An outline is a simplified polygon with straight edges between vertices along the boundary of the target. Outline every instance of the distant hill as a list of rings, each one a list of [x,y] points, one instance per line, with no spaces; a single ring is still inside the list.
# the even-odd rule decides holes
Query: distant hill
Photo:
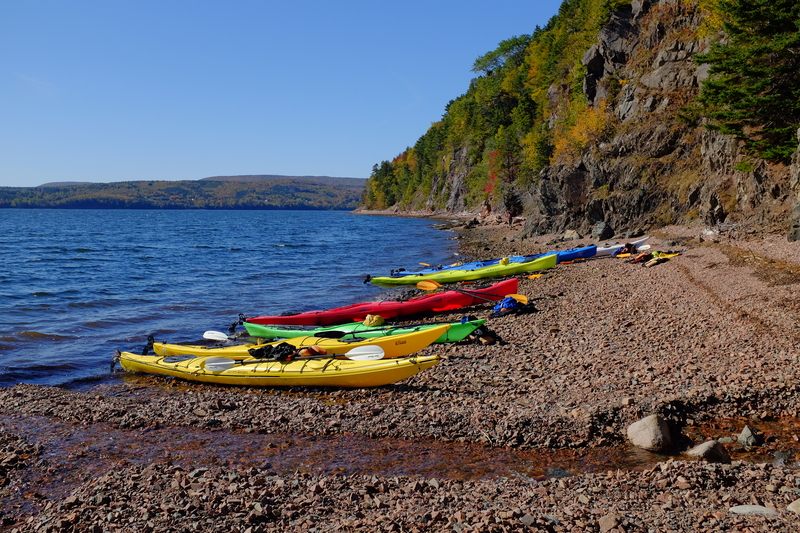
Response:
[[[231,181],[244,182],[270,180],[282,180],[289,179],[315,182],[320,183],[341,185],[346,184],[357,186],[364,187],[367,179],[361,178],[332,177],[326,176],[294,176],[272,175],[239,175],[237,176],[220,176],[205,178],[199,181]]]
[[[221,176],[192,181],[137,181],[106,183],[54,182],[35,187],[0,187],[0,208],[20,208],[161,209],[281,209],[352,210],[358,205],[366,183],[366,179],[319,176],[294,177],[271,175],[253,175],[249,176]]]
[[[43,184],[38,187],[63,187],[79,185],[86,185],[92,182],[52,182],[50,183]]]

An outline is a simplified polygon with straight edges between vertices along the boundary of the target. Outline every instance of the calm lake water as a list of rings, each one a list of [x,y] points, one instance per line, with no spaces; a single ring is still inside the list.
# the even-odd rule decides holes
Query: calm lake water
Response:
[[[30,210],[1,209],[0,220],[0,387],[21,383],[67,385],[95,379],[117,379],[108,372],[114,349],[140,352],[148,335],[167,342],[200,341],[205,330],[225,331],[241,312],[248,316],[330,308],[373,299],[386,290],[363,282],[366,275],[387,275],[392,268],[410,268],[421,262],[442,263],[453,257],[456,248],[452,232],[438,230],[430,220],[355,215],[337,211]]]

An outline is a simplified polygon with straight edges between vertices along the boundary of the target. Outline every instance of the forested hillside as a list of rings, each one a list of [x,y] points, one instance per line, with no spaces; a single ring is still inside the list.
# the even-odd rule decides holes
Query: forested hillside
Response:
[[[223,176],[193,181],[141,181],[106,183],[56,183],[30,188],[0,187],[0,207],[35,208],[112,208],[145,209],[331,209],[350,210],[356,207],[363,191],[365,180],[355,178],[303,177],[271,176]]]
[[[535,27],[530,35],[512,36],[473,63],[474,78],[464,94],[447,103],[443,114],[414,144],[395,157],[375,165],[363,195],[362,208],[378,210],[526,214],[529,235],[572,228],[586,231],[601,221],[619,231],[670,223],[747,224],[800,236],[800,163],[797,159],[797,131],[800,123],[800,4],[796,0],[566,0],[544,28]]]

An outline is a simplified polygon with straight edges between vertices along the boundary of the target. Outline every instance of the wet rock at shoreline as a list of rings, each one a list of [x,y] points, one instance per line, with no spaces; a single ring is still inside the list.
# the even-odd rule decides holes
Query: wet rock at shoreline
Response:
[[[627,430],[627,434],[628,438],[632,444],[640,448],[650,451],[664,451],[670,448],[672,444],[672,439],[669,428],[665,420],[659,414],[653,414],[630,425]]]
[[[717,440],[711,440],[694,447],[687,451],[686,454],[690,456],[700,458],[713,463],[730,463],[731,459],[726,449]]]
[[[749,447],[756,446],[760,443],[760,440],[756,434],[747,426],[745,426],[737,438],[737,442],[743,446]]]

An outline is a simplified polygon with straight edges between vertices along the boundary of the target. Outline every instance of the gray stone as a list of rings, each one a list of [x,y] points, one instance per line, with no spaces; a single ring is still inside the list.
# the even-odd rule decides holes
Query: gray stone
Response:
[[[789,510],[797,514],[800,514],[800,499],[793,501],[788,507],[787,505],[787,510]]]
[[[760,441],[756,435],[752,431],[747,425],[744,428],[737,438],[737,442],[743,446],[751,447],[759,445]]]
[[[741,505],[730,508],[729,511],[735,514],[745,515],[768,516],[775,516],[779,514],[778,512],[769,508],[763,506],[757,505]]]
[[[593,228],[591,235],[593,239],[598,240],[603,240],[608,239],[614,236],[614,231],[609,225],[604,222],[597,222]]]
[[[627,430],[627,434],[628,438],[632,444],[640,448],[651,451],[663,451],[668,449],[672,443],[670,431],[666,421],[659,415],[655,414],[644,418],[630,425]]]
[[[712,463],[720,463],[729,464],[731,459],[726,449],[717,440],[711,440],[694,447],[686,452],[687,455],[694,457],[700,458]]]

